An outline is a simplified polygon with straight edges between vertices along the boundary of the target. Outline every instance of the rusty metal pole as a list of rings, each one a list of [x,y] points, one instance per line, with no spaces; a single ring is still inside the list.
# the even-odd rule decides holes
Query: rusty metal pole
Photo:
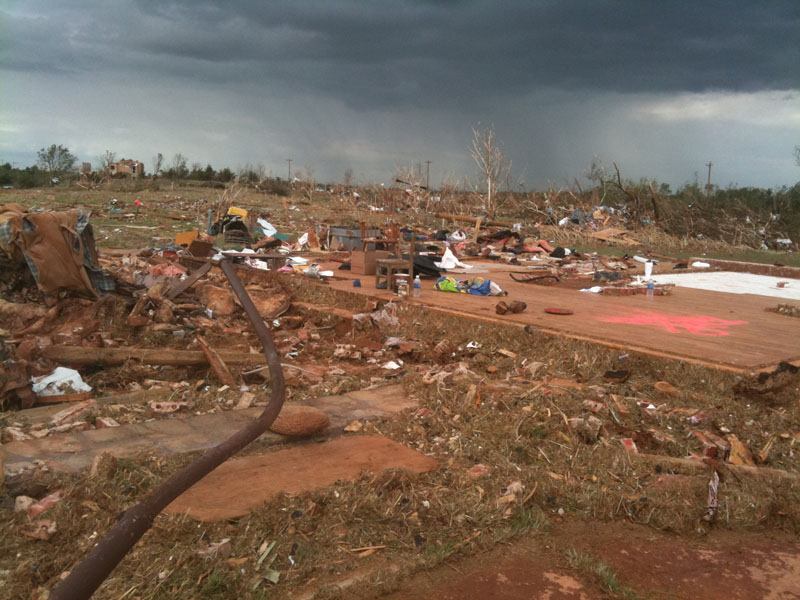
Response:
[[[229,259],[223,259],[219,265],[241,303],[262,345],[269,369],[271,390],[270,401],[257,419],[216,446],[161,484],[146,498],[138,504],[127,510],[109,532],[54,590],[50,596],[50,600],[86,600],[92,595],[135,544],[151,527],[156,516],[177,497],[217,467],[267,431],[280,412],[285,398],[285,385],[279,357],[270,334]]]

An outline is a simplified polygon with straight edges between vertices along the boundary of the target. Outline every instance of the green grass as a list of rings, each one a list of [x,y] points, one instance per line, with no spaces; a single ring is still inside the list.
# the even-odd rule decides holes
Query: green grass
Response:
[[[566,551],[567,560],[570,566],[581,574],[590,578],[609,596],[622,600],[643,600],[643,598],[619,582],[618,575],[607,563],[587,553],[571,548]]]
[[[743,251],[733,252],[713,252],[703,256],[707,258],[714,258],[724,260],[731,260],[767,264],[774,264],[779,263],[787,266],[796,267],[800,267],[800,254],[753,250]],[[688,255],[680,258],[691,258]]]
[[[226,599],[231,597],[235,592],[237,587],[230,579],[230,575],[218,569],[214,569],[207,577],[203,584],[200,592],[202,598],[209,599]]]
[[[541,530],[547,525],[547,518],[544,512],[537,507],[531,508],[523,507],[514,515],[509,524],[509,528],[513,536],[520,536],[533,530]]]
[[[683,260],[687,260],[694,257],[757,263],[770,265],[778,263],[788,266],[800,268],[800,254],[770,251],[752,250],[739,250],[724,252],[679,251],[669,248],[652,247],[648,249],[655,253],[673,257]],[[591,253],[595,252],[600,255],[607,256],[621,256],[626,253],[632,255],[644,251],[631,246],[583,245],[579,245],[575,248],[581,252]]]

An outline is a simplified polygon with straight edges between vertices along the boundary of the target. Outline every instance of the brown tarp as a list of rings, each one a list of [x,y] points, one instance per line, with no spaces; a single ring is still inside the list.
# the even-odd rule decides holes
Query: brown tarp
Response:
[[[0,223],[8,227],[8,234],[10,238],[4,247],[10,258],[19,261],[25,256],[33,265],[40,290],[46,294],[56,294],[61,288],[95,297],[99,297],[84,267],[84,240],[77,230],[80,211],[76,210],[57,212],[23,213],[18,210],[23,208],[17,205],[2,205],[0,209]]]

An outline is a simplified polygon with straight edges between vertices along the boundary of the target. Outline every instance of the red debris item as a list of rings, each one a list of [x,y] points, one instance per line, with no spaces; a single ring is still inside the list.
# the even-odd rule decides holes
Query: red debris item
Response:
[[[560,315],[573,315],[574,311],[567,309],[554,307],[544,308],[544,311],[549,314]]]
[[[59,424],[73,422],[77,420],[95,408],[96,404],[94,400],[90,399],[78,403],[54,414],[51,418],[51,422],[54,424]]]
[[[0,435],[0,441],[5,442],[13,442],[24,441],[32,439],[31,436],[23,432],[20,428],[16,427],[5,427],[2,431],[2,435]]]
[[[467,471],[468,476],[472,479],[476,480],[480,479],[489,475],[491,471],[491,468],[485,465],[481,464],[477,464]]]
[[[21,532],[23,536],[33,539],[37,539],[45,541],[49,539],[56,531],[57,527],[55,521],[48,519],[41,519],[27,525]]]
[[[538,246],[549,253],[554,251],[554,249],[546,240],[540,239],[537,242]]]
[[[188,406],[188,402],[164,402],[154,401],[150,403],[151,410],[157,413],[171,413],[176,412]]]
[[[611,397],[618,411],[623,415],[627,415],[629,411],[627,407],[621,402],[618,396],[612,394]]]
[[[154,276],[162,275],[168,277],[185,275],[186,269],[176,264],[165,263],[152,266],[149,273]]]
[[[583,403],[584,408],[595,414],[605,410],[606,406],[605,403],[597,401],[586,399]]]
[[[27,511],[29,516],[32,518],[37,516],[57,503],[62,499],[65,490],[58,490],[30,506]]]
[[[638,453],[638,449],[633,439],[631,438],[623,438],[621,441],[623,446],[626,450],[634,453]]]
[[[103,428],[119,427],[120,425],[116,420],[110,417],[96,417],[95,425],[98,429]]]

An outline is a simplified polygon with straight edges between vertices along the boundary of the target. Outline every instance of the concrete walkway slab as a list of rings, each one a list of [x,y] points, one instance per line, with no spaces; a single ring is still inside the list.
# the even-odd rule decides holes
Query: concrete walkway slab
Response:
[[[0,445],[0,461],[8,474],[33,465],[34,460],[43,460],[52,470],[76,472],[90,467],[96,457],[105,451],[119,458],[128,458],[141,453],[163,455],[180,454],[207,449],[214,446],[258,416],[263,409],[257,407],[249,409],[188,417],[183,419],[165,419],[110,428],[53,435],[49,437]],[[331,424],[325,435],[340,433],[345,426],[354,420],[370,420],[383,418],[416,405],[407,397],[401,385],[391,385],[335,396],[329,396],[308,400],[305,404],[321,409],[329,416]],[[260,438],[261,443],[278,444],[291,439],[269,431]]]

